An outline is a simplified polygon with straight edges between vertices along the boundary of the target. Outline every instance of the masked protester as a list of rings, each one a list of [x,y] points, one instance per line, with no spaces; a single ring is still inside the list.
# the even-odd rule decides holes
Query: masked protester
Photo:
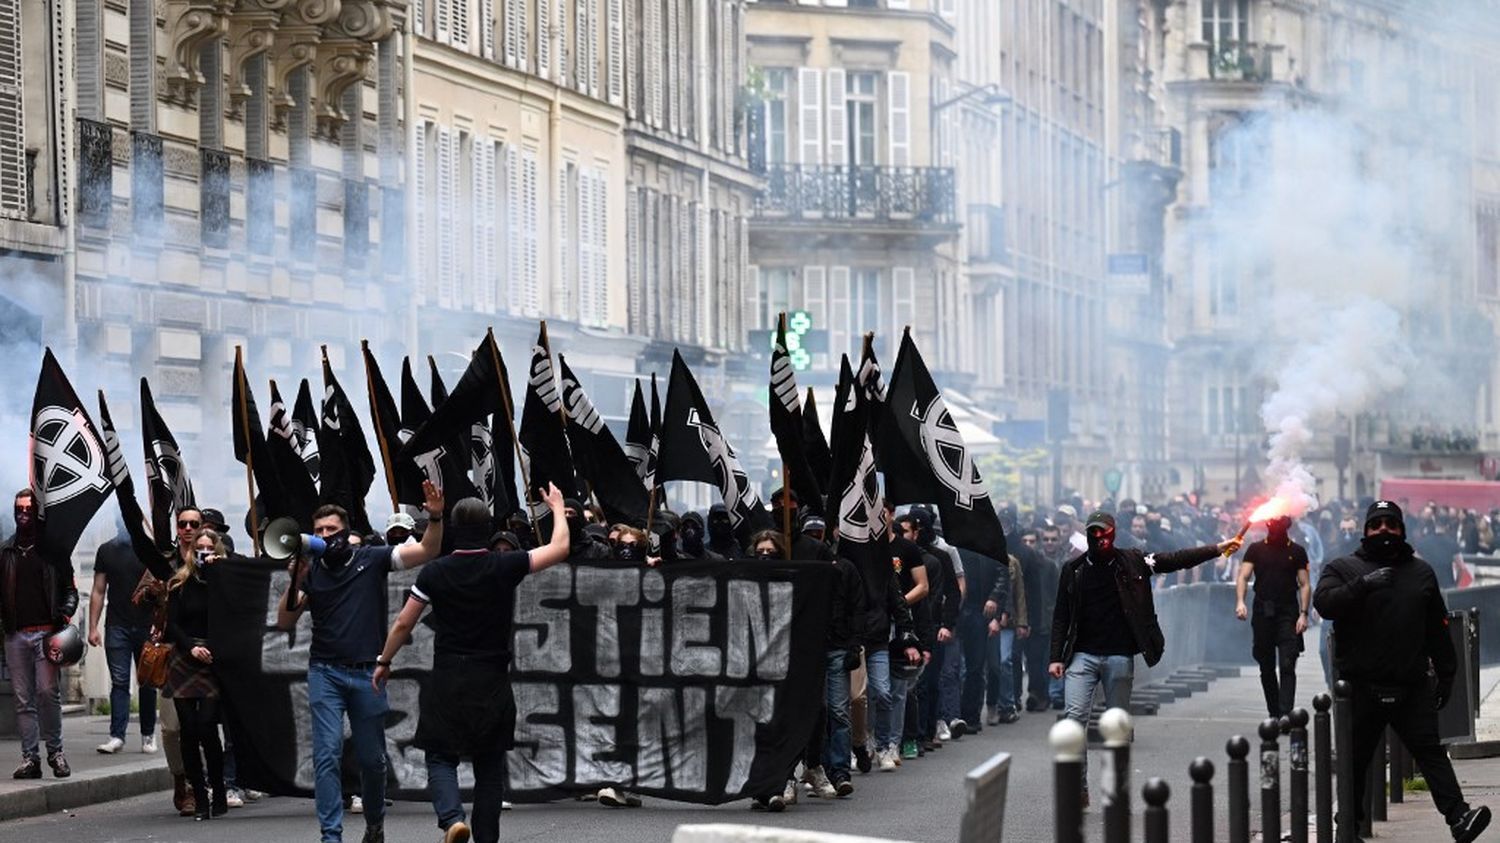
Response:
[[[1458,663],[1447,626],[1447,607],[1431,567],[1415,555],[1407,540],[1401,509],[1395,503],[1381,500],[1368,507],[1360,549],[1325,565],[1313,601],[1321,616],[1334,622],[1335,657],[1338,676],[1352,685],[1354,776],[1354,805],[1339,805],[1338,824],[1360,825],[1368,768],[1379,739],[1389,724],[1414,759],[1456,841],[1474,841],[1487,826],[1492,816],[1488,807],[1471,808],[1464,799],[1445,748],[1438,741],[1438,714],[1450,697]]]
[[[208,636],[210,611],[210,580],[216,565],[228,552],[216,530],[205,527],[197,530],[190,545],[193,552],[168,582],[168,611],[167,636],[174,644],[169,663],[167,686],[180,724],[182,761],[194,796],[195,820],[202,821],[228,812],[224,749],[218,734],[220,690],[212,669],[213,655]],[[212,785],[212,802],[208,789]]]
[[[1128,707],[1133,681],[1135,655],[1142,654],[1150,667],[1161,661],[1165,644],[1152,599],[1151,577],[1186,569],[1237,551],[1242,543],[1234,538],[1219,544],[1154,555],[1154,564],[1148,566],[1144,552],[1115,547],[1115,517],[1100,510],[1091,514],[1084,524],[1088,549],[1065,564],[1061,570],[1051,632],[1050,676],[1064,680],[1065,715],[1086,728],[1096,692],[1102,684],[1107,707]],[[1082,766],[1084,805],[1089,804],[1086,755]]]
[[[584,516],[584,507],[577,499],[569,498],[564,501],[564,510],[568,521],[571,544],[569,558],[581,560],[610,558],[610,547],[604,542],[599,540],[586,529],[588,525]]]
[[[63,751],[59,667],[45,657],[45,640],[69,622],[79,603],[70,559],[45,559],[36,548],[41,532],[38,503],[32,491],[26,488],[14,496],[15,535],[0,546],[0,620],[3,624],[6,659],[10,672],[23,758],[13,777],[17,779],[41,779],[40,745],[45,742],[49,764],[56,778],[68,777],[71,771]]]
[[[753,536],[750,544],[751,552],[751,558],[758,561],[776,561],[785,559],[782,533],[772,530],[763,530]]]
[[[612,543],[613,559],[640,564],[645,562],[648,549],[647,536],[645,531],[623,524],[616,524],[611,532],[617,533]]]
[[[530,551],[495,552],[485,549],[491,526],[489,508],[476,498],[467,498],[455,504],[452,525],[454,551],[423,568],[375,660],[377,665],[363,692],[383,699],[394,660],[425,611],[430,610],[427,622],[432,631],[432,670],[419,695],[419,719],[413,743],[425,753],[429,794],[445,841],[497,842],[506,774],[505,753],[513,746],[516,704],[508,676],[516,586],[524,579],[568,558],[570,521],[563,514],[562,494],[551,484],[543,497],[554,517],[550,543]],[[474,772],[472,830],[462,804],[457,768],[462,758],[471,759]],[[441,505],[432,522],[439,523]]]
[[[710,549],[707,544],[707,527],[703,516],[696,512],[689,512],[682,517],[678,532],[678,542],[683,560],[704,561],[725,561],[724,557]]]
[[[1236,579],[1237,604],[1234,615],[1239,620],[1251,619],[1253,640],[1252,654],[1260,669],[1260,677],[1269,716],[1276,718],[1290,714],[1295,702],[1296,662],[1303,645],[1302,636],[1308,626],[1308,609],[1311,599],[1308,556],[1304,548],[1289,537],[1290,517],[1282,517],[1266,521],[1267,537],[1247,548]],[[1246,590],[1252,574],[1256,583],[1253,619],[1245,604]]]
[[[721,503],[715,503],[710,508],[706,520],[709,549],[728,560],[735,560],[745,557],[744,553],[735,537],[731,518],[725,506]]]
[[[362,548],[351,542],[348,515],[340,506],[326,504],[313,513],[313,532],[327,543],[322,557],[291,562],[292,584],[278,605],[278,628],[292,630],[305,609],[312,611],[312,633],[307,680],[308,701],[311,713],[316,806],[323,843],[342,843],[343,808],[340,767],[346,716],[361,774],[366,843],[384,843],[383,826],[386,776],[384,720],[389,707],[384,690],[373,687],[372,679],[385,636],[387,579],[391,570],[419,567],[438,556],[442,547],[444,498],[431,482],[424,482],[425,508],[430,520],[420,543]],[[475,539],[481,547],[491,532],[486,520]]]

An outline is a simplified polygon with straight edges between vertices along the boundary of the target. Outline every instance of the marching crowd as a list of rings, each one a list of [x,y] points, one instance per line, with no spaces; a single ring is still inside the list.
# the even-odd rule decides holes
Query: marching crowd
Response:
[[[1262,652],[1262,626],[1272,645],[1299,638],[1312,619],[1311,589],[1332,560],[1359,556],[1392,510],[1406,540],[1397,505],[1331,503],[1294,522],[1280,519],[1241,556],[1240,511],[1179,498],[1155,506],[1125,500],[1090,506],[1075,498],[1046,511],[999,504],[1009,557],[999,561],[947,543],[931,508],[887,506],[892,571],[873,576],[839,555],[834,530],[781,489],[771,495],[774,523],[793,529],[762,531],[741,545],[723,505],[681,515],[662,509],[646,528],[603,522],[597,509],[548,490],[553,531],[541,542],[523,517],[495,526],[478,500],[460,501],[446,517],[443,495],[427,483],[423,511],[393,513],[382,535],[358,535],[341,508],[325,504],[311,518],[322,553],[289,565],[292,583],[278,607],[278,624],[291,629],[309,611],[313,630],[308,681],[318,816],[323,841],[342,840],[344,812],[363,809],[366,843],[383,841],[386,774],[384,681],[413,624],[430,608],[436,636],[432,687],[423,689],[417,745],[426,751],[432,800],[446,841],[497,840],[505,751],[510,747],[516,711],[504,680],[509,654],[510,602],[521,578],[565,559],[607,558],[655,566],[693,560],[751,564],[764,559],[823,561],[839,569],[828,615],[825,714],[783,789],[755,795],[752,807],[777,813],[805,796],[837,800],[854,794],[855,773],[891,772],[966,735],[1004,727],[1026,714],[1057,711],[1086,724],[1098,691],[1109,705],[1127,705],[1137,655],[1154,665],[1166,646],[1152,605],[1153,590],[1202,580],[1240,581],[1240,617],[1246,617],[1244,583],[1256,577],[1257,653],[1272,715],[1291,709],[1285,657]],[[208,820],[243,802],[227,730],[219,737],[221,690],[212,670],[206,583],[235,548],[220,512],[187,507],[176,514],[177,550],[164,556],[122,534],[98,549],[88,624],[89,642],[104,648],[111,675],[111,736],[97,751],[112,754],[126,747],[131,667],[147,670],[146,651],[169,642],[160,690],[139,682],[141,751],[157,752],[156,726],[176,784],[172,804],[182,814]],[[45,653],[48,638],[79,606],[70,565],[34,553],[35,500],[25,490],[15,497],[16,534],[0,547],[0,609],[25,756],[15,778],[40,778],[42,744],[55,777],[70,773],[62,751],[58,665]],[[1452,585],[1461,554],[1494,548],[1500,517],[1430,505],[1418,509],[1410,542],[1441,584]],[[388,571],[423,566],[394,627],[387,632],[384,596]],[[461,806],[455,769],[461,756],[474,761],[476,794],[472,827]],[[1445,794],[1456,840],[1484,827],[1455,792]],[[1345,612],[1379,582],[1364,582],[1317,604]],[[607,807],[640,806],[639,795],[608,786],[592,796]],[[355,788],[340,768],[346,719],[359,769]],[[493,699],[489,706],[443,707],[438,697]]]

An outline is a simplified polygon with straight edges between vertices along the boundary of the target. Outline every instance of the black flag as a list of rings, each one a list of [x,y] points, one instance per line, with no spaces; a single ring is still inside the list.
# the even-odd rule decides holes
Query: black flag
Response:
[[[310,385],[308,379],[302,378],[290,422],[297,441],[297,451],[304,464],[309,475],[315,483],[321,482],[320,459],[317,441],[317,415],[310,393]]]
[[[151,525],[136,499],[134,486],[119,437],[106,403],[103,391],[98,390],[100,420],[99,432],[108,458],[110,478],[114,487],[121,518],[125,525],[136,556],[160,579],[169,579],[173,572],[165,557],[171,552],[171,537],[167,537],[167,546],[159,550],[153,537]]]
[[[297,501],[293,493],[287,491],[280,477],[259,417],[258,408],[247,378],[240,349],[237,348],[232,379],[232,426],[235,459],[250,468],[256,488],[256,499],[263,505],[266,518],[290,517],[295,519],[304,530],[311,530],[311,511],[299,511],[304,502]],[[264,528],[267,522],[260,522],[257,528]]]
[[[140,378],[140,395],[147,495],[151,514],[152,532],[163,550],[169,550],[175,545],[175,514],[182,507],[197,505],[188,471],[175,438],[160,415],[146,378]]]
[[[802,436],[807,460],[820,484],[827,484],[831,476],[833,460],[829,443],[824,434],[818,417],[813,387],[808,387],[802,409]]]
[[[624,447],[625,452],[635,469],[637,476],[649,491],[654,482],[656,455],[656,441],[639,379],[636,379]]]
[[[408,440],[396,458],[404,496],[407,487],[419,489],[422,480],[427,479],[440,486],[447,498],[456,502],[465,497],[483,497],[471,479],[471,456],[468,441],[473,424],[487,422],[491,414],[498,411],[502,403],[498,349],[490,332],[477,348],[452,394],[434,409],[430,418]]]
[[[856,382],[867,405],[869,435],[873,447],[877,469],[883,477],[885,498],[893,504],[933,503],[938,496],[937,483],[926,461],[920,457],[920,451],[913,451],[896,425],[881,377],[881,370],[873,350],[873,335],[866,334]]]
[[[565,432],[562,399],[558,389],[547,341],[546,328],[542,323],[537,342],[533,348],[521,418],[519,438],[523,463],[528,469],[529,488],[527,498],[532,504],[532,518],[539,536],[550,535],[550,512],[542,505],[540,492],[553,482],[566,498],[580,498],[576,483],[576,472]]]
[[[823,495],[820,484],[827,482],[827,477],[820,479],[814,474],[804,449],[802,413],[792,360],[786,346],[785,331],[786,317],[784,313],[779,315],[777,331],[770,362],[770,396],[769,405],[770,427],[777,444],[783,467],[783,480],[788,480],[801,506],[815,514],[821,515],[823,511]]]
[[[509,491],[497,491],[497,485],[503,481],[498,477],[494,444],[497,429],[495,420],[482,418],[471,425],[468,436],[454,441],[455,452],[465,450],[469,453],[470,478],[481,499],[498,517],[510,514],[513,509],[506,509],[514,499],[513,468],[511,472]],[[449,394],[433,357],[429,354],[430,384],[433,411],[447,401]],[[403,409],[406,401],[407,372],[403,369]],[[411,379],[411,387],[419,403],[420,397],[414,379]],[[505,372],[502,361],[501,372]]]
[[[955,421],[907,331],[903,333],[887,397],[891,420],[910,450],[928,467],[938,486],[935,496],[947,540],[953,545],[999,560],[1007,559],[1006,539],[989,494]]]
[[[280,484],[280,490],[285,502],[285,507],[305,530],[311,531],[312,526],[311,516],[318,506],[318,490],[298,450],[298,441],[291,419],[276,383],[273,379],[270,383],[271,394],[270,423],[267,445],[272,465]]]
[[[430,374],[430,386],[431,406],[435,409],[447,400],[449,393],[442,379],[437,365],[433,356],[429,355],[428,358]]]
[[[649,503],[647,489],[637,474],[635,468],[590,400],[563,357],[558,356],[563,404],[567,415],[567,435],[577,466],[610,523],[625,523],[642,527],[645,523]]]
[[[873,451],[868,434],[868,404],[855,384],[848,358],[845,354],[842,359],[839,385],[834,409],[833,428],[836,432],[831,446],[833,466],[829,481],[827,508],[838,529],[838,554],[858,567],[866,587],[866,599],[883,603],[885,585],[892,575],[886,515],[876,476]]]
[[[698,385],[678,352],[674,351],[665,409],[661,421],[657,483],[673,480],[691,480],[713,484],[718,487],[740,542],[744,545],[755,531],[772,528],[771,519],[733,450],[718,428]]]
[[[324,346],[322,365],[325,390],[317,438],[320,455],[322,480],[320,497],[322,501],[339,505],[349,513],[351,530],[364,534],[373,533],[365,507],[365,499],[375,476],[375,464],[362,429],[349,399],[334,375]]]
[[[367,341],[362,341],[361,345],[372,421],[382,465],[387,481],[388,491],[394,503],[413,490],[400,488],[398,482],[401,472],[395,467],[396,453],[414,430],[406,425]],[[420,482],[415,492],[420,495]]]
[[[429,406],[414,378],[409,358],[403,358],[400,390],[400,414],[402,422],[403,435],[401,441],[405,441],[431,417],[433,410],[443,402],[435,397],[433,403]]]

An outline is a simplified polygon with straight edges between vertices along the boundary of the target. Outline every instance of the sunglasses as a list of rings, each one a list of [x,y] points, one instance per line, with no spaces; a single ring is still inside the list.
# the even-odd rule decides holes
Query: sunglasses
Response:
[[[180,529],[195,529],[201,526],[202,521],[182,520],[177,520],[177,527]]]

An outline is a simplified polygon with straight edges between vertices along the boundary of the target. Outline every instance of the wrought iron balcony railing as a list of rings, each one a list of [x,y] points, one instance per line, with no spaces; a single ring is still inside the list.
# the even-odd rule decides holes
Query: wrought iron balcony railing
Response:
[[[1253,42],[1222,41],[1208,45],[1208,74],[1211,79],[1263,83],[1272,81],[1272,73],[1270,53],[1264,46]]]
[[[956,218],[955,172],[950,168],[870,166],[833,166],[774,164],[766,167],[766,186],[757,197],[754,215],[759,219],[901,222],[935,225],[953,224]]]
[[[160,136],[135,130],[131,135],[132,145],[131,182],[131,214],[134,233],[141,239],[153,241],[161,238],[164,221],[164,191],[163,140]]]
[[[113,129],[108,123],[78,118],[79,167],[78,174],[78,217],[84,225],[96,228],[109,227],[113,201]]]
[[[222,248],[228,245],[230,227],[230,157],[228,153],[214,149],[201,149],[200,206],[201,237],[204,245],[218,248]]]

